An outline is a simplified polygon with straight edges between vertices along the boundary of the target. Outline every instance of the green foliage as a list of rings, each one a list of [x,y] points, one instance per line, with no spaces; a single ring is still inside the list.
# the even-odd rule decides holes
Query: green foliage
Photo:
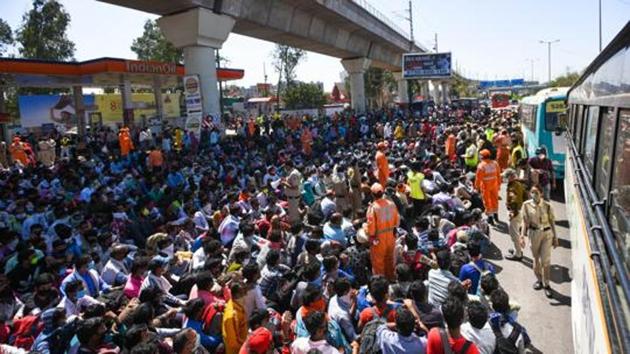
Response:
[[[33,0],[33,8],[23,15],[23,22],[16,34],[16,40],[20,44],[19,51],[20,55],[25,58],[51,60],[74,60],[75,45],[67,36],[66,31],[70,22],[70,15],[65,11],[63,6],[55,0]]]
[[[287,88],[284,93],[283,98],[287,109],[321,108],[326,102],[326,98],[322,89],[320,86],[314,83],[297,83]]]
[[[364,74],[365,90],[367,102],[369,107],[374,108],[382,107],[387,103],[387,99],[391,93],[397,89],[397,84],[391,72],[377,67],[370,67]]]
[[[147,20],[144,25],[144,31],[141,37],[134,39],[131,46],[131,50],[136,53],[138,59],[143,60],[149,60],[165,62],[183,63],[183,50],[175,47],[169,42],[166,39],[160,30],[158,24],[153,20]]]
[[[277,44],[273,53],[273,64],[276,71],[280,74],[279,84],[283,75],[285,79],[287,88],[293,86],[295,82],[295,70],[299,63],[306,58],[306,52],[304,50],[286,45]]]
[[[573,86],[574,83],[579,79],[580,75],[578,72],[570,72],[558,77],[550,82],[550,87],[568,87]]]
[[[477,97],[477,91],[473,84],[468,80],[458,75],[454,75],[451,81],[451,85],[450,94],[459,97]]]
[[[0,18],[0,57],[2,54],[3,56],[6,51],[8,46],[12,45],[13,43],[12,29],[11,28],[4,20]]]

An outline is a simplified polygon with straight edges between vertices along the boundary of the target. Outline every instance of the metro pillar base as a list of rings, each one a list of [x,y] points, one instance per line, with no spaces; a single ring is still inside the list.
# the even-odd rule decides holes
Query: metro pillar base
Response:
[[[355,59],[345,59],[341,61],[344,68],[349,73],[351,94],[351,106],[353,110],[358,113],[365,113],[366,109],[366,99],[365,94],[364,73],[369,67],[372,60],[365,58],[357,58]]]

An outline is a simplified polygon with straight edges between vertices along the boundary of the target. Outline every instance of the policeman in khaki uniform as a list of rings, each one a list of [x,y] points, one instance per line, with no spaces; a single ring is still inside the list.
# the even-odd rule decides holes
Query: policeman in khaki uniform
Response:
[[[525,235],[529,236],[531,244],[531,249],[534,260],[534,270],[537,280],[533,286],[536,291],[544,288],[546,297],[552,297],[552,292],[549,284],[550,276],[550,269],[551,249],[558,247],[558,240],[555,228],[555,219],[551,205],[548,201],[543,200],[541,191],[535,186],[530,190],[531,199],[524,202],[521,211],[523,221],[521,232],[521,246],[525,247]]]
[[[299,208],[299,204],[301,199],[302,181],[302,176],[298,170],[294,168],[293,162],[290,160],[285,163],[285,168],[290,173],[283,184],[285,188],[284,193],[287,198],[288,206],[288,220],[292,226],[301,222],[301,216]]]
[[[509,234],[515,247],[509,250],[509,255],[504,257],[509,260],[520,261],[523,256],[520,239],[520,229],[522,222],[522,218],[521,209],[527,194],[525,185],[517,178],[517,174],[515,170],[509,168],[504,171],[503,177],[507,180],[507,195],[506,206],[509,212]]]

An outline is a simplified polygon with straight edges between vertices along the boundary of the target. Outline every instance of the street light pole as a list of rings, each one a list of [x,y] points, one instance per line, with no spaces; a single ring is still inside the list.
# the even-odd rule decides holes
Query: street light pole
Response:
[[[539,43],[543,44],[547,44],[548,48],[548,82],[551,82],[551,45],[560,41],[558,38],[557,40],[549,41],[539,40]]]
[[[602,2],[603,1],[599,0],[599,50],[601,53],[602,49]]]

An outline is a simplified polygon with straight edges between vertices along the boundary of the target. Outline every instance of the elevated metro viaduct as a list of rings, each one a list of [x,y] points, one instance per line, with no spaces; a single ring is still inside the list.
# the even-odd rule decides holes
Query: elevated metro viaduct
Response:
[[[200,75],[203,92],[204,114],[215,114],[219,111],[218,94],[215,71],[202,64],[214,60],[214,49],[221,48],[231,32],[269,41],[288,45],[339,58],[350,77],[352,106],[356,111],[363,112],[366,105],[363,74],[372,65],[394,71],[398,82],[399,98],[400,103],[407,103],[407,82],[401,76],[402,53],[411,52],[427,52],[427,50],[409,41],[407,34],[375,10],[370,11],[356,1],[348,0],[98,0],[108,3],[159,15],[158,23],[166,38],[177,47],[184,49],[186,71]],[[447,97],[448,82],[442,81],[442,96]],[[428,81],[423,90],[426,96]]]

